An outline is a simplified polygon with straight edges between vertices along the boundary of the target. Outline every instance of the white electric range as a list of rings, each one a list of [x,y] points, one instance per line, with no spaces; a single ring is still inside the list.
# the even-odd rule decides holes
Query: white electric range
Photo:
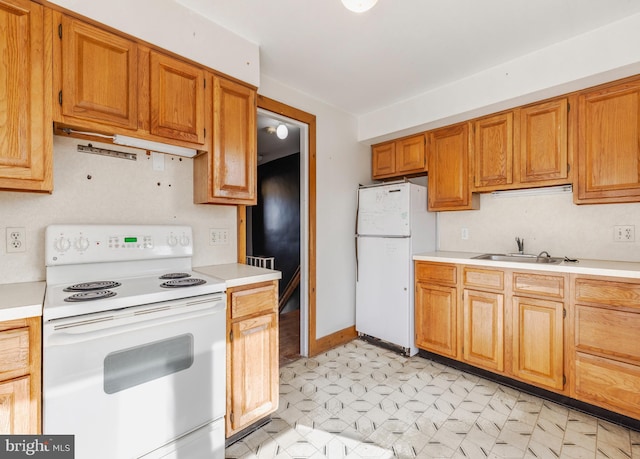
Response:
[[[47,228],[45,238],[47,285],[43,313],[43,429],[45,434],[74,434],[77,458],[191,457],[222,458],[224,453],[226,297],[224,281],[192,271],[193,239],[191,228],[186,226],[126,225],[54,225]]]

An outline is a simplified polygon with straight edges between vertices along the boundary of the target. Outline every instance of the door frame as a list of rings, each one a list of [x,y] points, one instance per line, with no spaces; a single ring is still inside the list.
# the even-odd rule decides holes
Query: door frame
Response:
[[[315,356],[323,350],[318,345],[316,337],[316,119],[315,115],[303,111],[258,94],[256,107],[293,120],[306,125],[306,129],[301,129],[301,134],[307,131],[307,139],[301,138],[301,142],[307,141],[307,154],[305,158],[301,158],[301,162],[306,164],[305,170],[308,176],[300,179],[307,180],[308,191],[307,209],[301,209],[301,215],[307,214],[307,224],[301,226],[306,229],[307,251],[306,255],[307,261],[307,272],[302,274],[302,283],[307,285],[301,285],[301,292],[307,291],[307,320],[308,324],[306,331],[301,329],[301,355]],[[246,257],[246,206],[238,206],[237,214],[238,240],[238,263],[245,263]],[[301,325],[305,315],[303,311],[301,315]],[[308,337],[305,343],[304,336]],[[306,237],[302,237],[303,242]],[[304,303],[300,306],[304,308]]]

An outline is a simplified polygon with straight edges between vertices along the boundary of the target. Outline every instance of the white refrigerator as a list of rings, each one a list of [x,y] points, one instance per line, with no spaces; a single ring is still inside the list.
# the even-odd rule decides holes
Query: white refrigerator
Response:
[[[359,335],[381,341],[406,355],[415,355],[418,351],[415,345],[414,316],[414,273],[412,255],[435,250],[436,246],[436,214],[427,211],[427,188],[406,181],[381,185],[361,186],[358,191],[358,207],[356,221],[356,329]]]

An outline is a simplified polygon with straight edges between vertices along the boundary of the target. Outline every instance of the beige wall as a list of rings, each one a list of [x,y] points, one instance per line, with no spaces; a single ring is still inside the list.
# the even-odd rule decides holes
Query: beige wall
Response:
[[[192,159],[164,155],[165,171],[153,171],[152,160],[143,151],[93,143],[97,146],[136,153],[139,160],[132,161],[77,152],[77,144],[87,145],[87,141],[80,141],[55,136],[54,141],[54,191],[52,195],[0,191],[0,284],[45,279],[44,252],[44,230],[50,224],[176,224],[192,226],[194,237],[194,266],[235,262],[237,249],[235,237],[227,245],[213,246],[208,245],[208,228],[229,228],[229,234],[236,234],[236,208],[229,206],[193,205]],[[22,227],[26,228],[27,250],[23,253],[6,253],[5,238],[5,227]]]
[[[583,258],[640,262],[640,204],[573,205],[571,193],[549,195],[508,197],[494,197],[490,194],[481,194],[481,205],[479,211],[443,212],[439,213],[439,246],[441,250],[505,253],[517,251],[515,236],[525,239],[525,252],[536,254],[546,249],[552,256],[565,256]],[[636,241],[632,243],[614,242],[613,237],[613,225],[634,225],[636,230]],[[461,228],[468,228],[469,240],[461,240]]]

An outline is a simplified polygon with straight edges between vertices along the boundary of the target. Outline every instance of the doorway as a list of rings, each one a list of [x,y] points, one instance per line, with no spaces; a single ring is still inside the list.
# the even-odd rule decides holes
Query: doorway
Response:
[[[315,329],[315,197],[316,190],[315,181],[315,116],[262,96],[258,96],[258,117],[268,119],[271,124],[284,124],[293,131],[299,130],[299,137],[296,152],[299,158],[299,267],[299,285],[298,289],[299,302],[298,324],[299,353],[304,356],[315,355],[316,344]],[[254,251],[252,211],[248,209],[240,215],[240,220],[244,220],[245,224],[239,226],[239,240],[245,241],[247,254]],[[267,127],[260,125],[259,129]],[[286,289],[286,283],[281,290]],[[279,157],[271,160],[278,161]]]

